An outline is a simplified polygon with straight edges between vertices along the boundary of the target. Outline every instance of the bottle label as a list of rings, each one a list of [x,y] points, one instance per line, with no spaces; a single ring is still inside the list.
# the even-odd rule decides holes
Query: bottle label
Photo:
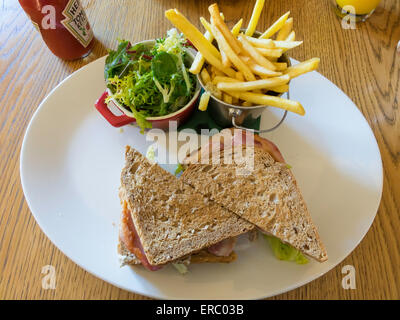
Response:
[[[84,10],[79,0],[70,0],[62,13],[66,17],[61,22],[72,35],[85,47],[89,45],[93,38],[93,32],[91,28],[88,20]]]

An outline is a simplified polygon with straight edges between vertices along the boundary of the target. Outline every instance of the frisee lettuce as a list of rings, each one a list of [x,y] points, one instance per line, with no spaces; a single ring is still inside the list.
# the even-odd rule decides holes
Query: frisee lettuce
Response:
[[[186,52],[183,44],[185,40],[175,29],[167,32],[167,37],[157,40],[154,46],[147,46],[143,44],[139,44],[132,47],[129,41],[121,40],[116,51],[110,50],[106,61],[104,74],[108,87],[112,93],[106,100],[115,99],[126,108],[132,112],[143,134],[144,129],[152,127],[150,122],[145,118],[163,116],[175,112],[188,103],[194,94],[196,80],[194,75],[188,73],[187,68],[184,63]]]

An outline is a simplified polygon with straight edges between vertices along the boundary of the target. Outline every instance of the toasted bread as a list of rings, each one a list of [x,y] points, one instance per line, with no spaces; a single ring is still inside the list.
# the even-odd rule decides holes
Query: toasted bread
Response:
[[[181,177],[185,182],[206,196],[255,225],[264,232],[274,236],[320,262],[327,260],[327,252],[312,221],[311,217],[296,181],[289,167],[284,163],[276,161],[272,155],[256,145],[249,154],[254,154],[253,158],[245,159],[241,164],[190,164]],[[243,169],[244,174],[237,174],[237,169]],[[245,146],[241,146],[240,150],[245,149]],[[250,166],[251,162],[254,161],[254,166]]]
[[[238,259],[236,254],[233,250],[230,255],[226,256],[217,256],[213,254],[208,252],[207,249],[203,249],[198,252],[191,254],[188,260],[190,264],[211,263],[230,263]],[[118,242],[118,252],[121,258],[121,266],[130,265],[140,265],[141,263],[139,259],[126,248],[123,242]],[[181,261],[173,261],[178,263]]]
[[[141,261],[132,253],[127,249],[124,243],[125,242],[119,241],[118,246],[118,255],[119,253],[121,262],[121,266],[128,265],[137,265],[141,264]]]
[[[150,163],[147,159],[134,149],[126,147],[126,164],[121,174],[121,184],[120,193],[121,201],[126,201],[137,233],[140,239],[145,254],[150,264],[155,266],[166,264],[215,244],[227,238],[234,237],[254,229],[254,225],[248,222],[205,197],[188,185],[173,175],[162,169],[159,165]]]

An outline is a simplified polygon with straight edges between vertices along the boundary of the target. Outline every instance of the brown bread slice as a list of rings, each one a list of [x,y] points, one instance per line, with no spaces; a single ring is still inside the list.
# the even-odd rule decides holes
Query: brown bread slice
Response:
[[[162,265],[206,248],[227,238],[234,237],[252,230],[254,226],[233,213],[206,198],[182,181],[166,171],[156,164],[152,164],[143,156],[133,148],[127,147],[126,152],[126,164],[121,174],[121,200],[126,200],[131,213],[133,222],[140,239],[147,258],[151,265]]]
[[[120,255],[121,259],[121,267],[125,265],[137,265],[141,264],[141,261],[132,253],[126,248],[125,244],[121,241],[119,241],[118,246],[118,254]]]
[[[236,260],[237,256],[233,250],[229,256],[217,256],[212,254],[207,251],[207,249],[202,250],[190,255],[188,261],[190,264],[211,263],[230,263]],[[125,265],[140,265],[141,263],[139,259],[127,249],[123,242],[120,241],[118,244],[118,252],[121,257],[121,267]],[[184,263],[186,259],[183,256],[182,261],[179,259],[173,262],[180,263]]]
[[[206,164],[191,164],[185,171],[181,178],[188,184],[200,192],[241,217],[254,224],[263,231],[274,236],[291,245],[305,254],[321,262],[327,260],[327,254],[324,246],[321,241],[293,174],[286,164],[275,161],[269,153],[259,148],[253,148],[254,156],[254,171],[251,167],[252,159],[248,158],[241,164],[222,164],[224,163],[210,165]]]

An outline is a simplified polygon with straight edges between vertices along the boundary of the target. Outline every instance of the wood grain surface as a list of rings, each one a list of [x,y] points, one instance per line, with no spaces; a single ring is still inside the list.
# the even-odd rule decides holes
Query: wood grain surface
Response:
[[[159,37],[172,26],[164,17],[164,11],[169,8],[177,8],[200,28],[199,16],[208,17],[207,6],[215,1],[182,0],[178,1],[150,0],[82,0],[97,39],[93,52],[87,59],[70,62],[63,61],[52,55],[16,0],[1,0],[0,5],[0,246],[0,299],[144,299],[144,297],[119,289],[91,275],[76,265],[60,252],[41,231],[30,212],[23,195],[19,173],[19,157],[22,140],[29,121],[42,100],[56,85],[73,72],[90,62],[106,54],[108,48],[116,46],[118,37],[134,41]],[[306,40],[303,45],[293,51],[292,56],[300,60],[315,56],[321,57],[320,72],[337,85],[355,102],[372,128],[380,148],[384,169],[384,187],[382,200],[376,219],[366,236],[354,252],[335,268],[320,278],[300,288],[278,296],[272,299],[400,299],[400,293],[400,129],[400,113],[399,109],[400,93],[400,54],[396,53],[396,47],[400,37],[400,0],[384,0],[368,21],[357,25],[357,30],[346,30],[341,27],[341,22],[335,15],[330,0],[267,0],[257,29],[264,29],[284,12],[290,10],[293,16],[297,38]],[[230,26],[241,17],[248,23],[254,1],[244,0],[228,1],[217,1]],[[53,265],[57,271],[56,290],[44,290],[41,285],[42,277],[41,270],[44,265]],[[344,265],[354,265],[356,272],[356,290],[344,290],[341,284],[343,276],[341,270]]]

